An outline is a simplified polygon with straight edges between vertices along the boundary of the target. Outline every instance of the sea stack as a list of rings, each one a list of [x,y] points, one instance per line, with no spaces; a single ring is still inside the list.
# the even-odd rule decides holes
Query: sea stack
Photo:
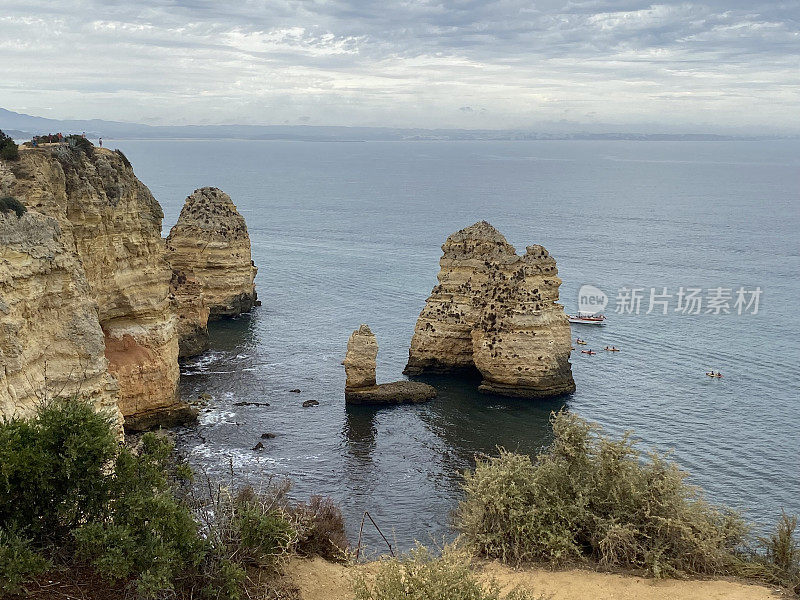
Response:
[[[359,329],[353,332],[348,340],[346,357],[342,363],[345,367],[346,375],[345,399],[348,404],[371,404],[375,405],[388,404],[417,403],[432,399],[437,395],[434,387],[420,382],[403,381],[381,384],[376,384],[376,361],[378,350],[377,340],[367,324],[362,324]]]
[[[40,400],[57,396],[81,396],[124,417],[126,430],[139,430],[158,425],[173,425],[193,418],[197,413],[178,398],[178,338],[169,299],[170,270],[165,260],[161,232],[162,210],[146,186],[137,179],[123,154],[100,148],[73,148],[63,145],[21,149],[19,161],[0,161],[0,196],[11,196],[28,209],[21,217],[7,212],[0,221],[0,416],[28,416]]]
[[[571,335],[570,327],[562,306],[557,302],[560,283],[555,261],[541,245],[529,246],[524,256],[519,256],[502,234],[484,220],[449,236],[443,246],[437,285],[433,289],[418,319],[410,348],[405,374],[479,372],[483,379],[479,390],[507,396],[540,398],[572,393],[576,389],[569,362]]]
[[[250,311],[256,303],[256,294],[254,282],[257,270],[252,261],[250,241],[245,220],[239,213],[229,195],[214,187],[205,187],[196,190],[186,199],[178,220],[166,240],[167,259],[173,270],[199,286],[209,313],[209,321],[235,316]]]

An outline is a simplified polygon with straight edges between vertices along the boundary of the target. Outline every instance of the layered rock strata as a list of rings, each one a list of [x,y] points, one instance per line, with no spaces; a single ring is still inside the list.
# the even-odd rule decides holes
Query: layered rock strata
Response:
[[[376,384],[376,362],[378,347],[376,338],[367,325],[363,324],[349,337],[346,356],[342,364],[345,366],[346,376],[345,399],[348,404],[395,404],[424,402],[436,397],[436,390],[431,386],[420,382],[402,381],[380,384]]]
[[[251,310],[257,300],[254,282],[257,270],[252,261],[250,241],[245,221],[228,195],[216,188],[206,187],[197,190],[186,199],[177,223],[171,230],[166,242],[167,259],[174,271],[181,273],[195,281],[202,291],[205,303],[209,310],[209,320],[214,320],[234,316]],[[180,315],[183,309],[179,303],[178,310]]]
[[[90,152],[64,146],[23,150],[19,162],[5,163],[0,171],[0,193],[18,198],[29,209],[22,222],[9,226],[9,217],[2,223],[9,236],[29,218],[56,224],[39,244],[55,244],[63,249],[40,259],[38,267],[31,257],[40,252],[33,238],[21,239],[15,252],[4,250],[4,296],[12,296],[30,334],[22,339],[22,356],[39,355],[49,365],[46,374],[32,361],[19,362],[20,378],[34,382],[26,387],[11,384],[16,400],[10,401],[16,412],[27,412],[37,397],[35,389],[50,388],[50,366],[58,356],[61,371],[74,377],[96,379],[98,403],[116,404],[128,429],[136,430],[157,423],[171,424],[192,418],[193,410],[178,400],[178,339],[168,293],[171,273],[164,259],[164,249],[160,234],[163,212],[147,187],[136,178],[123,154],[100,148]],[[57,278],[68,301],[56,306],[43,307],[39,292],[48,285],[47,278]],[[68,338],[75,339],[75,348],[51,343]],[[13,318],[0,312],[4,331]],[[0,349],[5,356],[11,347],[5,339]],[[42,316],[47,316],[48,326],[38,326]],[[4,382],[6,398],[11,398],[8,383]],[[102,333],[102,345],[97,345],[97,330]],[[86,386],[75,391],[86,396]]]
[[[191,357],[203,353],[209,346],[208,322],[210,311],[206,304],[201,284],[190,274],[180,271],[172,271],[172,278],[170,284],[170,296],[176,316],[176,329],[179,341],[179,358]]]
[[[557,302],[560,283],[555,261],[541,245],[529,246],[521,257],[498,231],[487,222],[483,221],[450,235],[443,246],[438,281],[418,318],[410,349],[405,374],[479,372],[483,379],[479,390],[508,396],[531,397],[547,397],[570,393],[575,389],[569,361],[571,332],[563,307]]]
[[[38,213],[28,212],[21,217],[11,213],[0,213],[0,358],[0,417],[10,418],[31,416],[39,401],[59,396],[68,397],[79,395],[88,399],[98,408],[112,412],[121,425],[123,419],[117,404],[119,389],[117,381],[109,374],[105,351],[104,335],[97,317],[98,307],[90,298],[90,288],[76,255],[65,243],[61,228],[57,220]]]

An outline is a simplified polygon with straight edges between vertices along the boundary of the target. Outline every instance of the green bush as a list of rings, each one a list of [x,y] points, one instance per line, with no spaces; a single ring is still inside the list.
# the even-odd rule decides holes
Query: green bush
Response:
[[[208,536],[219,560],[234,560],[242,565],[275,567],[293,550],[298,538],[298,527],[287,510],[286,493],[288,486],[270,486],[258,493],[251,487],[246,487],[234,493],[221,489],[206,509],[206,521],[208,525]]]
[[[7,135],[0,129],[0,159],[16,161],[19,160],[19,153],[18,146],[11,137]]]
[[[616,441],[604,436],[597,427],[564,410],[552,416],[554,442],[533,461],[530,457],[501,451],[500,456],[479,461],[474,472],[466,473],[463,485],[465,496],[457,511],[456,521],[465,542],[481,555],[511,563],[545,560],[558,562],[591,559],[605,565],[645,569],[657,577],[683,574],[720,574],[733,572],[741,562],[741,550],[748,529],[741,517],[732,511],[717,508],[704,501],[698,489],[685,483],[686,474],[673,463],[654,453],[642,455],[628,433]]]
[[[12,211],[14,212],[18,218],[27,212],[27,208],[19,201],[15,198],[10,196],[0,198],[0,212],[5,213]]]
[[[100,575],[113,579],[136,578],[140,594],[149,598],[162,591],[171,590],[177,576],[198,566],[208,551],[208,544],[199,534],[199,528],[187,506],[177,499],[168,475],[172,444],[168,439],[149,433],[144,435],[138,455],[125,447],[120,450],[116,459],[114,471],[109,477],[106,507],[102,518],[78,527],[72,532],[77,544],[78,556],[90,561]]]
[[[95,148],[91,141],[81,135],[71,134],[65,138],[69,145],[69,146],[81,151],[91,159],[94,158],[94,154]]]
[[[32,549],[30,541],[16,534],[10,533],[0,528],[0,592],[7,593],[15,593],[20,591],[23,584],[30,579],[46,571],[49,567],[48,561]]]
[[[440,557],[435,556],[425,547],[419,546],[408,553],[397,558],[381,559],[373,579],[362,571],[357,572],[353,580],[353,589],[357,600],[497,600],[501,598],[499,585],[494,581],[490,581],[485,585],[480,582],[470,566],[469,556],[452,546],[445,547]],[[533,600],[533,596],[522,590],[516,589],[505,596],[505,600]]]
[[[104,512],[109,492],[109,478],[107,473],[117,451],[117,443],[112,429],[110,417],[96,412],[86,402],[58,400],[45,404],[31,421],[15,419],[0,424],[0,527],[23,532],[39,544],[62,539],[68,535],[70,530],[85,521],[97,518]]]

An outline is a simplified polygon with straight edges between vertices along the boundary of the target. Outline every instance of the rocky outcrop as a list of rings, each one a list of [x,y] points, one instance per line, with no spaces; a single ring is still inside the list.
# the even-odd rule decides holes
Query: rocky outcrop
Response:
[[[342,364],[345,366],[346,378],[346,389],[354,389],[376,386],[376,362],[378,351],[377,339],[367,324],[362,324],[359,329],[353,332],[348,340],[346,356]]]
[[[191,357],[203,353],[209,346],[208,320],[210,312],[205,300],[200,283],[190,275],[182,271],[172,271],[172,278],[170,284],[170,297],[176,316],[176,326],[179,342],[179,358]]]
[[[166,242],[167,259],[174,271],[181,273],[197,282],[201,289],[209,312],[209,320],[215,320],[248,312],[256,303],[254,280],[257,270],[252,261],[250,241],[245,220],[239,213],[228,195],[216,188],[207,187],[196,190],[186,200],[177,223],[171,230]],[[184,314],[183,304],[178,303],[178,314]]]
[[[432,386],[419,382],[403,381],[381,384],[376,384],[376,362],[378,347],[376,338],[367,325],[363,324],[349,337],[346,356],[342,363],[345,367],[346,374],[345,401],[350,404],[391,404],[416,403],[430,400],[436,396],[436,390]]]
[[[99,324],[97,304],[90,300],[90,288],[76,255],[65,243],[61,228],[56,219],[30,211],[21,217],[11,213],[0,213],[0,365],[0,417],[24,417],[31,414],[39,401],[59,396],[70,397],[79,394],[88,399],[99,409],[105,409],[115,414],[120,425],[123,419],[117,405],[118,383],[108,372],[103,331]]]
[[[481,391],[521,397],[549,397],[573,392],[575,388],[569,361],[571,329],[561,305],[557,303],[560,283],[555,262],[541,245],[529,246],[524,256],[517,255],[515,250],[493,226],[483,221],[450,235],[443,246],[438,281],[418,319],[409,352],[409,360],[404,372],[408,374],[478,372],[482,375]]]
[[[30,333],[22,342],[22,355],[4,340],[0,348],[6,361],[5,372],[14,371],[6,356],[17,351],[20,373],[13,377],[34,382],[25,387],[4,381],[8,398],[15,394],[12,411],[23,412],[34,403],[37,389],[51,389],[51,364],[58,358],[60,372],[94,380],[94,393],[100,403],[115,403],[125,419],[126,428],[135,429],[161,420],[164,415],[169,423],[192,418],[192,410],[178,400],[178,340],[169,295],[170,271],[165,261],[161,231],[162,210],[147,188],[136,178],[123,154],[99,148],[91,152],[63,146],[23,150],[18,163],[5,163],[0,171],[0,193],[20,199],[28,210],[22,222],[10,226],[6,217],[3,230],[13,237],[15,227],[25,227],[28,219],[54,225],[43,229],[38,249],[33,239],[20,239],[17,251],[4,250],[4,303],[11,296]],[[61,305],[42,306],[39,289],[62,285],[66,301]],[[48,366],[46,374],[29,358],[38,355]],[[10,313],[0,315],[3,330],[7,330],[13,320]],[[47,257],[31,258],[42,253],[48,244]],[[75,392],[86,396],[85,385]],[[97,331],[102,334],[102,345],[98,345]],[[63,341],[73,339],[73,347]]]

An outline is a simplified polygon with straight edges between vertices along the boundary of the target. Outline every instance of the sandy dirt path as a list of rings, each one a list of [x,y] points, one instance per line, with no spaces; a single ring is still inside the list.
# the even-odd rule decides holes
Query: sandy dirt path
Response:
[[[497,563],[490,563],[482,569],[484,575],[496,579],[505,592],[518,585],[551,600],[777,600],[781,594],[766,587],[724,580],[693,580],[689,581],[669,580],[659,580],[581,570],[549,571],[536,569],[514,570]],[[299,588],[302,600],[353,600],[350,588],[350,567],[331,563],[318,558],[311,560],[292,560],[287,568],[287,574],[294,584]]]

